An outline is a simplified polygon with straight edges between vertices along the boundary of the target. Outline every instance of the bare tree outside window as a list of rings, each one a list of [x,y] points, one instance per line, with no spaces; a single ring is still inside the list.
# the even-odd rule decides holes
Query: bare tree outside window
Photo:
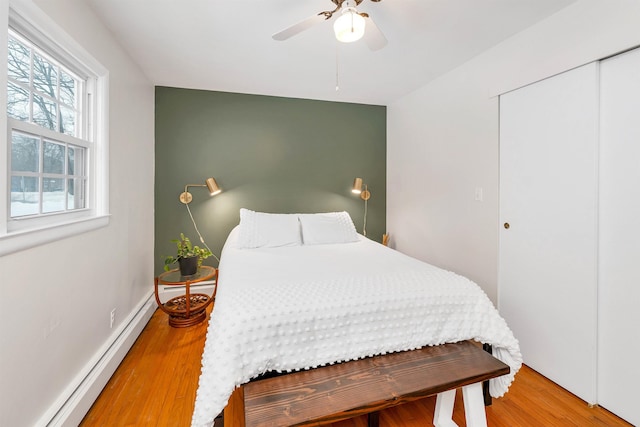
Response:
[[[8,42],[8,75],[9,81],[7,95],[7,111],[9,116],[19,120],[32,122],[49,129],[70,135],[75,136],[77,101],[76,97],[77,81],[70,73],[66,72],[57,65],[10,35]]]

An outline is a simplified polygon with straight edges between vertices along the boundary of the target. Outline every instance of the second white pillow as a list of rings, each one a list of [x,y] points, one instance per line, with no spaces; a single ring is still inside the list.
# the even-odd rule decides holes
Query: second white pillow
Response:
[[[358,235],[350,215],[346,212],[331,212],[329,213],[305,214],[299,214],[300,224],[301,223],[303,244],[307,245],[320,244],[346,243],[358,241]]]

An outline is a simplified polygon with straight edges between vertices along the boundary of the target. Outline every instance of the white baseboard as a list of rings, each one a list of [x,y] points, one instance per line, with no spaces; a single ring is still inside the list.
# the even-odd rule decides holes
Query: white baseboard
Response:
[[[152,294],[144,298],[78,375],[74,379],[54,403],[40,419],[37,425],[51,427],[74,427],[78,426],[146,325],[152,316],[157,307]]]

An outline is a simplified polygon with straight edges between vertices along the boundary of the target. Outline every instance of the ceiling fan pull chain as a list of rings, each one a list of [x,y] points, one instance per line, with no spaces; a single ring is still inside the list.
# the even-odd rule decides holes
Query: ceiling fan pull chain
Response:
[[[335,43],[336,49],[336,72],[335,76],[336,82],[336,92],[339,91],[339,46],[337,42]]]

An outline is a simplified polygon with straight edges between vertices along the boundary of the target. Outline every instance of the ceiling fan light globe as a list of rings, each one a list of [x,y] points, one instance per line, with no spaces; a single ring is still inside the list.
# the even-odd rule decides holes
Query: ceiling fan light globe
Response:
[[[357,41],[363,37],[365,30],[365,18],[361,16],[353,10],[345,10],[340,17],[338,17],[334,23],[334,29],[337,40],[347,43]]]

